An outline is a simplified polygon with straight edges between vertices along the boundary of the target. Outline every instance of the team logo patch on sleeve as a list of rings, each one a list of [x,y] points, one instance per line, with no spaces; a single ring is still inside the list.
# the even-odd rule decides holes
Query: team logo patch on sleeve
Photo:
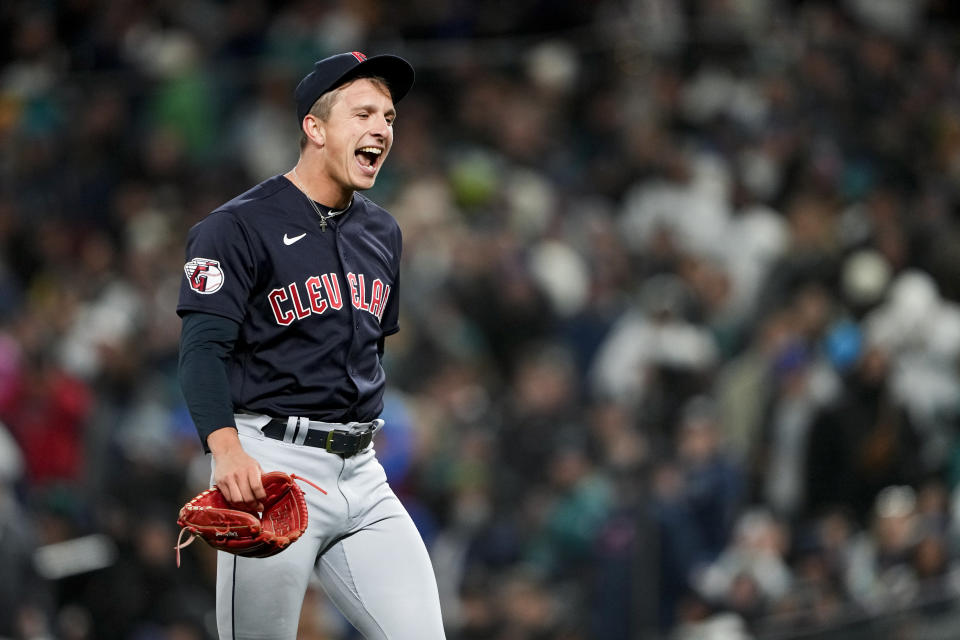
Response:
[[[211,294],[216,292],[222,287],[224,280],[224,273],[220,266],[219,261],[205,258],[195,258],[184,264],[184,270],[191,288],[195,291],[201,294]]]

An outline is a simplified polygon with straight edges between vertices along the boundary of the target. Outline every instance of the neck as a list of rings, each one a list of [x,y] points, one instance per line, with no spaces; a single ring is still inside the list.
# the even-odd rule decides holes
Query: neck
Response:
[[[293,169],[285,175],[290,180],[311,199],[334,210],[346,209],[352,200],[353,190],[344,190],[312,169],[311,164],[301,159]]]

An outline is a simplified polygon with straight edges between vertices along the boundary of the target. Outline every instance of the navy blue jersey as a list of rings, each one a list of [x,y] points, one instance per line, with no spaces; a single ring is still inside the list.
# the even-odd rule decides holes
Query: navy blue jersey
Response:
[[[368,421],[380,415],[385,379],[378,351],[378,341],[398,330],[399,265],[402,241],[399,226],[390,214],[357,192],[346,212],[327,219],[325,228],[304,194],[283,176],[274,176],[218,208],[189,230],[186,250],[187,258],[177,311],[181,315],[195,311],[219,315],[240,323],[240,332],[227,366],[234,410],[283,417],[293,415],[331,422]]]

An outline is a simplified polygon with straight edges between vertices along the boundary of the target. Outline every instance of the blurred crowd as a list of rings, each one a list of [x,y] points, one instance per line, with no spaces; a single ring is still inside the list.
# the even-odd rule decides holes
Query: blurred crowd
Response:
[[[175,309],[187,229],[219,204],[295,164],[298,132],[291,90],[314,60],[339,51],[398,52],[417,67],[417,86],[399,107],[394,148],[370,196],[397,216],[404,234],[401,332],[388,340],[384,363],[390,383],[377,449],[393,485],[421,529],[434,561],[451,640],[595,640],[827,637],[857,622],[905,611],[913,630],[956,610],[960,570],[960,7],[949,0],[684,0],[453,2],[202,0],[12,0],[0,6],[0,635],[26,639],[206,640],[213,637],[213,552],[193,544],[175,566],[176,510],[209,482],[209,468],[176,382],[179,324]],[[313,586],[302,611],[300,639],[346,640],[355,636]]]

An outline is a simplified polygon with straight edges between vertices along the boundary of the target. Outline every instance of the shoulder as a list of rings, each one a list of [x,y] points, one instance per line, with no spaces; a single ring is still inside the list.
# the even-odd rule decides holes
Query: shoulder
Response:
[[[264,220],[274,220],[276,215],[283,213],[291,195],[292,184],[282,176],[278,175],[268,179],[221,205],[215,209],[194,226],[194,230],[205,227],[241,226],[239,227],[255,226]]]
[[[254,211],[263,206],[269,206],[279,201],[284,201],[291,195],[293,187],[291,182],[281,175],[276,175],[262,182],[224,204],[218,209],[230,209],[242,213],[248,213]]]

